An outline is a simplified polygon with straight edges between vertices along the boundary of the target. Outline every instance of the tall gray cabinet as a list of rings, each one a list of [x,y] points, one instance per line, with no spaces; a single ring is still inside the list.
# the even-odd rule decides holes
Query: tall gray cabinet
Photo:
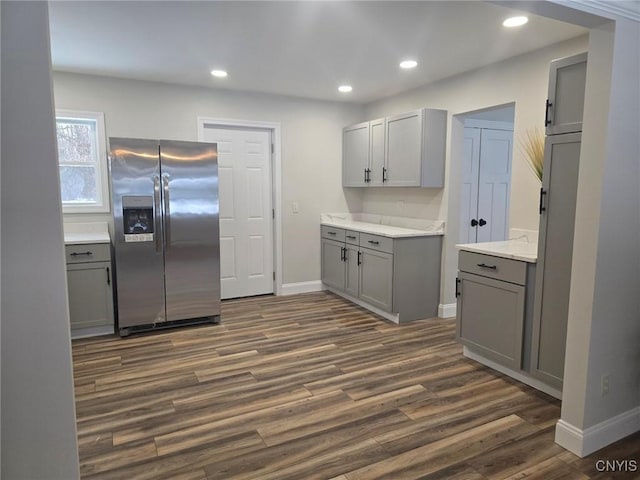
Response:
[[[534,316],[532,337],[531,374],[555,388],[562,388],[566,342],[574,231],[581,139],[582,119],[587,53],[553,61],[550,70],[549,97],[547,107],[545,153],[542,184],[539,201],[540,221],[535,289]]]

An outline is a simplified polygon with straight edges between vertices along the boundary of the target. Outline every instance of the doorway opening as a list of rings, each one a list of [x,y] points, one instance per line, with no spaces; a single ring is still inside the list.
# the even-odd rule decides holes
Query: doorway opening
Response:
[[[507,240],[509,236],[509,208],[511,185],[513,146],[513,131],[515,111],[515,103],[470,112],[460,115],[464,125],[464,154],[462,163],[459,226],[459,243],[472,243]]]

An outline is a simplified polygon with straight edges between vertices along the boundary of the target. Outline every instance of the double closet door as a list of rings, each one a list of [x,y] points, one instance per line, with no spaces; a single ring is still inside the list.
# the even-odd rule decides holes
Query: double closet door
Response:
[[[464,158],[462,171],[461,210],[459,230],[460,234],[459,243],[472,243],[504,240],[508,238],[508,222],[513,139],[513,131],[484,128],[464,127]]]

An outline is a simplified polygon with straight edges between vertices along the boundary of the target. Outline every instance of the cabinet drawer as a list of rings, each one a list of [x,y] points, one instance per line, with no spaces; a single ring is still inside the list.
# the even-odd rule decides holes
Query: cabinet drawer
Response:
[[[324,238],[330,239],[342,242],[346,241],[345,240],[345,230],[341,228],[334,227],[322,225],[321,228],[321,236]]]
[[[66,245],[65,248],[66,263],[70,264],[90,262],[110,261],[110,244],[106,243],[102,243],[98,244],[88,244]]]
[[[365,233],[360,233],[360,246],[372,249],[389,253],[393,253],[393,240],[392,238],[376,235]]]
[[[360,232],[349,230],[348,229],[345,233],[345,240],[347,244],[358,245],[359,245],[360,237]]]
[[[521,285],[525,285],[526,281],[526,262],[488,255],[464,251],[460,251],[459,256],[459,270],[499,280],[513,283]]]

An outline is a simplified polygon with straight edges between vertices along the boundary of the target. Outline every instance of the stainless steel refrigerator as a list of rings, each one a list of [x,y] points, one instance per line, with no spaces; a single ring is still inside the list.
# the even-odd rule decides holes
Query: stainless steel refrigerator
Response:
[[[199,321],[219,322],[220,310],[219,212],[217,144],[176,141],[110,138],[110,168],[112,191],[117,298],[118,326],[121,337],[136,331],[178,325]]]

